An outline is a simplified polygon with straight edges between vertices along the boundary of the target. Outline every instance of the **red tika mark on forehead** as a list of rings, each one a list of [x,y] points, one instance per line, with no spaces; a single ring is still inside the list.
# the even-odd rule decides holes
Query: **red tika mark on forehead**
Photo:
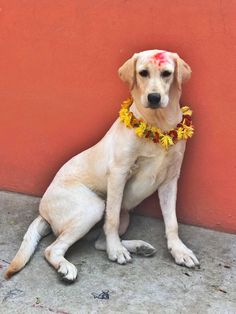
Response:
[[[168,57],[166,53],[164,52],[160,52],[162,53],[157,53],[153,56],[151,57],[153,61],[159,65],[159,66],[163,64],[163,63],[167,63],[168,61]]]

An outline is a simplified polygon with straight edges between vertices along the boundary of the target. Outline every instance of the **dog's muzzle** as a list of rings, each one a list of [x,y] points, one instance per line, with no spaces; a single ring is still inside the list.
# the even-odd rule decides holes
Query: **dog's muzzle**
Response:
[[[149,93],[147,97],[148,99],[149,107],[153,109],[159,108],[160,106],[161,95],[158,93],[150,93],[150,95]]]

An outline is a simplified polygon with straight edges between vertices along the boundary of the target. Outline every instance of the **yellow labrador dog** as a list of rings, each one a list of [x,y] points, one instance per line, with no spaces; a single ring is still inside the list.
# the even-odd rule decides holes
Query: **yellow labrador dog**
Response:
[[[57,237],[56,241],[45,250],[45,258],[66,280],[73,281],[77,276],[77,268],[64,257],[69,247],[87,233],[102,218],[105,212],[104,236],[99,237],[95,245],[97,249],[106,250],[110,260],[123,264],[131,261],[131,253],[142,253],[149,256],[156,251],[150,244],[140,240],[121,241],[120,237],[127,229],[129,222],[129,210],[134,208],[146,198],[158,190],[161,207],[164,219],[168,248],[177,264],[193,267],[200,264],[192,251],[185,246],[178,236],[178,225],[176,217],[176,203],[177,183],[184,154],[186,142],[184,139],[178,141],[167,150],[159,144],[137,135],[132,127],[128,127],[118,118],[103,138],[94,146],[72,158],[58,172],[42,198],[39,209],[40,215],[33,221],[25,235],[19,250],[7,270],[5,277],[9,278],[24,267],[35,250],[40,239],[52,230]],[[132,58],[125,62],[118,71],[122,80],[129,84],[133,102],[129,110],[138,119],[165,132],[175,128],[182,121],[182,113],[179,103],[182,83],[189,79],[191,72],[190,67],[175,53],[157,50],[151,50],[134,54]]]

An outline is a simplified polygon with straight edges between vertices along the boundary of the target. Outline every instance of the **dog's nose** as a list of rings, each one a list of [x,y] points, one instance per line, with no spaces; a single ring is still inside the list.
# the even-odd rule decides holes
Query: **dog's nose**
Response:
[[[161,99],[161,95],[158,93],[149,93],[147,99],[148,97],[148,101],[151,107],[156,107],[156,109],[159,105],[159,103]]]

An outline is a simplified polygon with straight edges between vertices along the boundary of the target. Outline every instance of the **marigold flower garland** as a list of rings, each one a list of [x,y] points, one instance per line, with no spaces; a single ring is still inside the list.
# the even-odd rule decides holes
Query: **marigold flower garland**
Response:
[[[142,138],[146,138],[150,140],[155,143],[159,143],[166,151],[171,146],[175,144],[180,140],[191,138],[194,132],[194,128],[192,122],[192,111],[187,105],[181,108],[183,115],[182,121],[177,125],[175,129],[172,129],[166,132],[164,132],[160,129],[156,127],[152,126],[148,124],[142,119],[137,119],[134,115],[129,109],[133,101],[131,97],[126,100],[122,102],[121,108],[119,112],[120,121],[124,123],[128,128],[133,128],[138,137]]]

